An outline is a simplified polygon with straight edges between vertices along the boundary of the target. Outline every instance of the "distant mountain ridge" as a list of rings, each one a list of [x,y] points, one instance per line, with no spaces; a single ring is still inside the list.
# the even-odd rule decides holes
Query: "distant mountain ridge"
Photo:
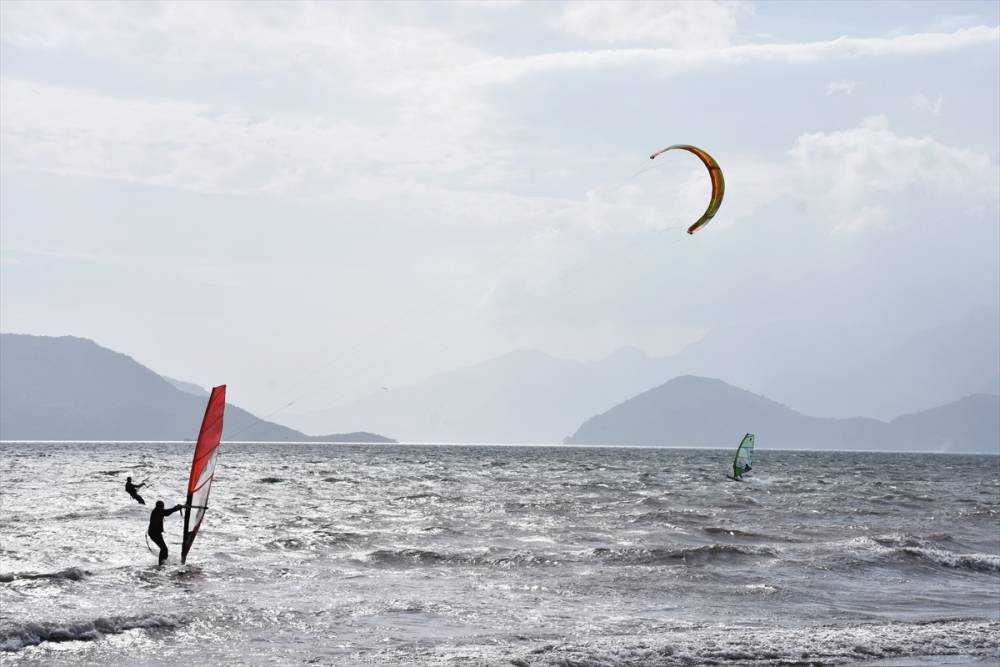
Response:
[[[357,402],[355,419],[342,422],[352,433],[310,436],[298,430],[263,420],[231,404],[227,410],[225,439],[258,441],[337,441],[392,442],[357,426],[365,419],[375,420],[379,410],[406,410],[398,431],[409,441],[502,442],[552,442],[690,446],[731,444],[733,438],[750,429],[775,447],[849,449],[916,449],[996,453],[1000,444],[1000,400],[995,395],[977,394],[931,409],[905,415],[888,422],[867,418],[842,419],[808,416],[781,404],[719,380],[685,375],[664,383],[662,376],[670,367],[631,348],[594,362],[560,360],[538,352],[515,352],[474,367],[443,374],[418,387],[385,391],[367,407]],[[182,440],[195,438],[204,408],[203,387],[163,377],[128,357],[81,338],[0,334],[0,440]],[[422,431],[404,429],[413,414],[423,412]],[[487,437],[475,438],[474,428]]]
[[[165,379],[127,356],[102,347],[85,338],[0,334],[0,440],[184,440],[196,437],[205,408],[205,397],[192,394],[201,388],[182,382],[183,390],[174,385],[180,381]],[[226,409],[224,439],[255,441],[337,441],[394,442],[369,432],[310,437],[294,429],[262,420],[230,403]]]
[[[516,351],[464,368],[440,373],[410,387],[395,387],[319,411],[282,414],[282,422],[311,434],[333,428],[365,428],[394,433],[409,441],[516,443],[559,442],[589,417],[674,377],[689,375],[716,378],[793,405],[807,415],[847,418],[860,415],[885,420],[941,405],[975,393],[1000,394],[1000,312],[984,310],[931,330],[907,332],[870,331],[837,323],[738,323],[715,329],[698,341],[669,357],[651,358],[637,348],[623,348],[597,361],[566,360],[538,351]]]
[[[567,444],[603,444],[661,446],[735,446],[743,432],[755,432],[759,442],[775,448],[817,449],[935,451],[1000,454],[1000,396],[976,394],[940,407],[900,417],[889,422],[866,418],[839,419],[806,416],[779,403],[715,379],[692,376],[681,376],[640,394],[584,422],[574,434],[564,439]]]
[[[659,363],[635,348],[625,348],[599,361],[578,361],[558,358],[538,351],[515,351],[476,365],[438,374],[415,386],[392,388],[326,410],[283,416],[283,421],[305,432],[317,432],[336,424],[351,428],[369,425],[377,430],[399,434],[407,441],[512,443],[555,443],[588,416],[631,395],[660,383],[669,377]]]
[[[884,420],[941,405],[975,393],[1000,394],[1000,310],[974,310],[961,319],[931,329],[911,331],[876,331],[836,322],[758,322],[721,327],[708,333],[704,338],[662,361],[666,372],[661,381],[683,375],[712,377],[792,405],[807,414],[828,417],[868,416]]]

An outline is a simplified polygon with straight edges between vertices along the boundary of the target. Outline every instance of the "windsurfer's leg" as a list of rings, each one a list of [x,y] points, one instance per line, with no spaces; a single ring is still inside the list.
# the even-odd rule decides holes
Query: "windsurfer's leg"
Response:
[[[131,496],[140,504],[145,506],[145,502],[143,498],[137,493],[132,493]]]
[[[168,559],[168,549],[163,539],[162,534],[155,534],[149,533],[149,536],[156,545],[160,548],[158,565],[162,565]]]

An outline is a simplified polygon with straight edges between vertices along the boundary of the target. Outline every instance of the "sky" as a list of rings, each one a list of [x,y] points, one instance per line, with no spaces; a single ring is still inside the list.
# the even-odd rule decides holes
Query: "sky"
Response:
[[[0,3],[0,331],[88,337],[166,375],[205,386],[228,383],[232,402],[267,415],[295,400],[297,410],[318,408],[516,350],[535,349],[565,358],[595,359],[628,345],[658,356],[671,354],[720,326],[784,327],[829,322],[890,337],[952,321],[1000,303],[1000,4],[994,2],[352,3]],[[683,231],[706,207],[711,189],[704,166],[690,154],[674,151],[649,162],[649,153],[675,143],[697,144],[718,159],[726,178],[726,197],[715,219],[693,236]]]

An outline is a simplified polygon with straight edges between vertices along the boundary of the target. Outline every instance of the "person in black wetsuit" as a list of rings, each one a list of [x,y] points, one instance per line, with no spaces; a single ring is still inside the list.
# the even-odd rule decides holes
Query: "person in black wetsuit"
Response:
[[[179,504],[168,510],[166,509],[162,500],[158,500],[155,505],[155,508],[151,511],[149,525],[147,533],[152,540],[160,548],[158,565],[162,566],[167,559],[168,555],[168,549],[162,536],[163,528],[163,521],[164,517],[178,511],[184,507],[183,504]]]
[[[126,479],[125,488],[126,492],[141,505],[145,505],[145,501],[138,493],[138,489],[146,485],[145,482],[137,485],[133,484],[131,476]]]

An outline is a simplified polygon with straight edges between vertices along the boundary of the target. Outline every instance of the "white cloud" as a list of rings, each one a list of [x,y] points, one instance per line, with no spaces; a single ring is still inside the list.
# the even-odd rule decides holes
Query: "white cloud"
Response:
[[[438,25],[399,5],[174,3],[76,3],[72,4],[2,3],[2,39],[25,48],[79,50],[186,83],[201,82],[221,95],[199,96],[197,102],[124,97],[114,90],[97,91],[3,79],[3,166],[119,179],[208,192],[266,192],[303,201],[331,200],[346,192],[359,199],[377,199],[400,185],[436,188],[435,179],[452,178],[451,189],[494,190],[526,174],[527,157],[541,158],[553,148],[510,141],[518,131],[491,100],[497,88],[538,74],[646,67],[661,75],[712,65],[734,66],[752,62],[805,63],[819,60],[933,53],[998,41],[1000,29],[982,26],[950,32],[781,44],[729,44],[739,5],[725,3],[569,4],[562,11],[563,26],[609,30],[592,38],[613,43],[656,34],[672,48],[621,48],[500,57],[470,43],[443,18]],[[260,107],[242,84],[218,86],[214,82],[225,76],[262,81],[294,81],[296,94],[306,89],[330,97],[320,110],[290,102],[291,111]],[[691,21],[714,33],[696,38],[698,48],[677,48]],[[832,81],[827,94],[851,92],[856,81]],[[340,98],[352,100],[355,111],[340,112]],[[464,4],[448,11],[493,12]]]
[[[833,228],[832,233],[838,235],[854,233],[888,226],[890,221],[890,211],[884,206],[873,205],[871,206],[862,206],[859,210],[846,212],[839,218]]]
[[[317,114],[287,112],[279,114],[229,110],[212,104],[119,98],[69,88],[0,79],[4,110],[0,125],[4,168],[90,176],[212,193],[269,193],[302,201],[329,200],[350,192],[352,197],[363,199],[372,196],[388,184],[405,183],[407,174],[458,174],[488,179],[489,166],[476,156],[477,140],[453,128],[428,125],[420,133],[408,124],[384,127],[330,118]],[[465,142],[461,149],[452,143],[438,141],[448,131],[455,142]]]
[[[790,174],[799,185],[823,201],[836,227],[842,232],[882,225],[885,221],[885,198],[908,193],[928,194],[943,197],[967,197],[974,201],[987,201],[994,207],[1000,190],[1000,169],[987,155],[943,144],[932,138],[902,136],[892,131],[886,116],[875,116],[865,120],[860,127],[841,131],[812,133],[801,135],[790,152]]]
[[[831,96],[839,94],[850,96],[861,83],[862,82],[851,80],[837,80],[829,82],[826,91],[826,96]]]
[[[945,145],[930,137],[906,137],[893,132],[886,117],[881,115],[868,118],[857,128],[826,133],[803,134],[790,152],[795,169],[806,174],[821,174],[829,180],[831,196],[850,201],[866,194],[884,192],[898,192],[909,187],[918,187],[950,195],[996,193],[998,187],[997,166],[985,155]]]
[[[553,26],[570,34],[593,42],[607,44],[626,44],[641,43],[696,48],[720,47],[728,45],[736,31],[738,15],[748,10],[744,3],[707,1],[693,2],[569,2],[552,22]]]
[[[752,63],[804,64],[831,60],[902,56],[930,55],[999,41],[1000,28],[982,26],[948,33],[922,33],[883,38],[860,38],[842,37],[829,41],[777,44],[735,45],[694,50],[670,48],[643,48],[561,52],[516,58],[489,58],[474,62],[448,74],[453,86],[457,81],[476,82],[479,86],[488,83],[510,83],[527,76],[560,71],[608,69],[651,65],[660,75],[676,74],[709,66],[735,66]],[[408,80],[404,85],[395,80],[389,87],[403,85],[409,90],[435,84],[433,79]]]
[[[713,65],[737,65],[754,62],[803,63],[833,59],[933,54],[999,41],[1000,27],[983,25],[939,32],[904,34],[882,37],[848,37],[812,42],[731,44],[737,17],[748,10],[740,3],[572,3],[565,6],[554,25],[602,44],[641,43],[655,47],[562,51],[511,57],[497,56],[463,38],[461,31],[450,31],[452,15],[430,17],[389,4],[362,5],[345,3],[266,4],[200,3],[3,3],[0,36],[6,42],[26,47],[52,49],[84,49],[132,64],[143,62],[155,67],[186,67],[195,79],[231,74],[273,75],[294,72],[297,77],[313,78],[335,88],[361,88],[419,96],[419,107],[426,108],[441,92],[505,82],[542,72],[652,65],[665,74]],[[493,11],[467,4],[456,6],[456,15],[480,12],[487,16]]]
[[[428,125],[422,133],[409,127],[367,126],[300,112],[277,115],[226,112],[207,104],[121,99],[60,87],[5,80],[0,85],[4,108],[0,130],[3,169],[73,174],[213,193],[267,194],[305,203],[360,202],[368,206],[412,211],[406,216],[447,225],[511,226],[559,230],[577,229],[596,236],[685,226],[699,216],[708,198],[708,181],[698,160],[678,158],[656,162],[652,172],[593,185],[582,198],[553,197],[541,193],[521,194],[488,185],[500,179],[519,149],[509,146],[505,157],[486,140],[469,138],[470,146],[457,146],[447,126]],[[998,168],[986,155],[948,146],[928,137],[904,137],[893,132],[884,116],[875,116],[853,129],[801,134],[785,162],[765,162],[738,155],[718,155],[728,180],[726,201],[713,226],[732,224],[780,197],[793,194],[826,200],[838,219],[863,220],[847,224],[851,229],[871,227],[880,198],[914,188],[947,196],[997,197]],[[448,186],[436,183],[437,176],[447,176]]]
[[[933,100],[920,91],[912,96],[911,101],[914,108],[926,111],[936,117],[941,115],[943,102],[944,100],[942,94],[933,99]]]
[[[713,229],[724,229],[738,224],[777,200],[789,198],[814,204],[814,208],[828,213],[823,219],[833,234],[859,232],[886,226],[902,200],[917,195],[964,201],[971,206],[986,205],[996,207],[1000,191],[1000,168],[989,156],[942,143],[930,137],[912,137],[895,133],[884,115],[865,119],[857,128],[802,134],[782,160],[766,161],[739,155],[715,155],[723,168],[727,184],[725,200],[715,219],[710,223]],[[596,235],[658,229],[682,229],[697,218],[707,203],[710,189],[704,169],[696,160],[693,166],[678,162],[667,171],[650,172],[620,184],[594,187],[588,192],[582,218]]]

